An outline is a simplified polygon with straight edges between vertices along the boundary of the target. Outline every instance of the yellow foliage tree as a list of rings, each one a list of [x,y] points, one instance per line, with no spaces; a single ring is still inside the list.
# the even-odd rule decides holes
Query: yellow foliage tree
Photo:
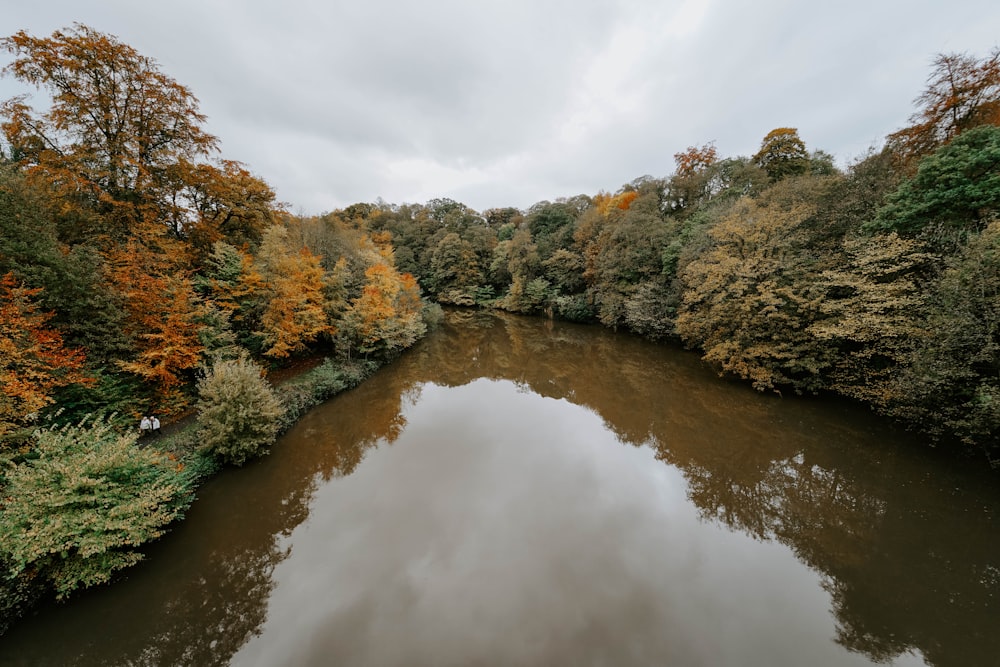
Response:
[[[334,333],[326,315],[325,274],[318,257],[304,247],[297,252],[291,252],[287,245],[287,229],[277,226],[266,230],[259,258],[261,266],[260,272],[265,284],[267,303],[262,314],[259,331],[265,346],[264,355],[282,359],[303,350],[323,333]],[[247,281],[253,277],[248,274]]]
[[[814,288],[808,274],[813,269],[811,255],[803,246],[807,237],[801,229],[814,213],[814,207],[804,202],[794,203],[744,198],[709,232],[713,245],[700,257],[685,268],[680,276],[685,287],[676,324],[677,331],[687,344],[703,348],[705,359],[719,366],[721,370],[751,380],[756,388],[777,390],[786,385],[798,391],[815,391],[822,386],[821,372],[829,363],[825,350],[818,345],[808,329],[818,316],[822,293]]]

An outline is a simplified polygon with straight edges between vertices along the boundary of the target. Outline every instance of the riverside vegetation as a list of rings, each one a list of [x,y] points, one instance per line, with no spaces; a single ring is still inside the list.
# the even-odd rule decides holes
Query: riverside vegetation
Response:
[[[638,178],[617,190],[480,213],[448,198],[417,204],[360,203],[319,216],[292,216],[276,201],[272,189],[240,163],[217,158],[218,140],[205,132],[195,97],[145,57],[113,37],[79,24],[42,39],[19,32],[0,42],[15,57],[5,73],[52,94],[44,113],[17,97],[0,106],[4,141],[0,164],[0,559],[4,624],[45,594],[63,597],[141,559],[141,544],[158,537],[190,505],[197,482],[222,464],[239,465],[261,454],[308,407],[355,383],[419,339],[440,312],[437,303],[536,313],[630,330],[654,339],[677,339],[702,352],[706,361],[769,392],[833,392],[859,400],[949,445],[995,459],[1000,426],[1000,56],[939,55],[909,125],[842,171],[823,150],[809,150],[792,127],[770,131],[755,156],[720,157],[711,143],[678,152],[672,176]],[[133,426],[141,413],[182,414],[195,410],[193,426],[143,447]],[[304,355],[327,355],[323,366],[275,388],[262,372]]]

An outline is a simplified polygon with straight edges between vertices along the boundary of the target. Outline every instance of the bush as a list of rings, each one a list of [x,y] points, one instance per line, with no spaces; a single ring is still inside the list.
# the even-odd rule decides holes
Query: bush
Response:
[[[107,421],[87,425],[81,424],[37,431],[34,435],[35,444],[24,460],[6,471],[0,524],[0,562],[6,567],[4,591],[20,590],[24,581],[34,579],[52,587],[60,599],[79,588],[107,582],[113,573],[143,559],[137,547],[162,535],[167,525],[179,518],[193,499],[193,481],[189,474],[169,458],[151,450],[136,446],[136,434],[119,435]]]
[[[274,391],[262,374],[262,369],[254,362],[246,358],[217,362],[198,384],[199,395],[197,424],[199,440],[203,449],[229,464],[238,465],[265,453],[276,438],[284,410]]]

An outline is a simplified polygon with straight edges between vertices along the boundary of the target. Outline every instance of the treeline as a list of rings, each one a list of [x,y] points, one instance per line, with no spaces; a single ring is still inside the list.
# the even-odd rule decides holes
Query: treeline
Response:
[[[909,126],[887,137],[884,145],[841,171],[823,150],[809,151],[793,127],[770,131],[754,156],[721,158],[712,143],[675,154],[676,172],[666,178],[641,177],[614,192],[540,202],[525,211],[509,208],[477,212],[447,198],[420,205],[357,204],[325,217],[356,229],[391,235],[399,268],[415,275],[433,298],[444,304],[476,305],[599,323],[659,339],[678,338],[724,372],[749,380],[760,390],[807,392],[831,391],[857,399],[936,438],[996,457],[1000,423],[1000,92],[1000,50],[986,57],[938,56]]]
[[[398,270],[387,234],[366,234],[333,218],[295,217],[275,200],[274,190],[240,163],[218,158],[218,140],[205,131],[197,101],[190,91],[161,72],[156,63],[115,38],[80,24],[40,39],[21,32],[0,40],[0,46],[14,56],[4,73],[49,94],[37,111],[21,96],[0,105],[0,441],[0,629],[43,591],[61,595],[102,581],[140,558],[139,545],[157,537],[190,504],[197,480],[219,463],[240,464],[266,450],[281,429],[314,402],[359,381],[374,364],[391,357],[425,334],[427,309],[414,277]],[[137,431],[140,415],[181,415],[191,411],[197,422],[182,446],[160,453],[164,438],[145,447]],[[278,367],[297,356],[318,354],[334,359],[301,382],[277,392],[263,376],[264,367]]]

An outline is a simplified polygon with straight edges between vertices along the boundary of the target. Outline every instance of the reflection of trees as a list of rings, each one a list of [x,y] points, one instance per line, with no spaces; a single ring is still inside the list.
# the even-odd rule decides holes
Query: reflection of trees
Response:
[[[995,497],[992,479],[984,480],[952,463],[935,462],[865,432],[865,424],[852,425],[860,411],[814,401],[763,398],[740,385],[714,380],[693,356],[600,329],[516,317],[463,312],[452,316],[444,334],[430,340],[404,363],[413,363],[411,378],[455,386],[483,376],[517,382],[544,396],[567,399],[596,411],[624,443],[653,445],[662,460],[682,470],[689,484],[689,496],[705,517],[764,540],[776,540],[788,546],[805,563],[822,574],[833,600],[838,642],[881,662],[915,649],[934,665],[981,664],[1000,652],[1000,636],[992,628],[1000,614],[1000,569],[992,565],[998,544],[996,505],[984,507],[982,497]]]
[[[273,586],[271,571],[288,553],[273,547],[265,552],[249,550],[221,563],[205,577],[196,582],[202,584],[191,589],[182,597],[173,599],[166,610],[167,624],[160,618],[152,625],[153,635],[137,657],[126,659],[129,664],[154,665],[225,665],[241,646],[258,633],[266,617],[267,601]],[[191,618],[203,618],[204,622],[190,623]]]

